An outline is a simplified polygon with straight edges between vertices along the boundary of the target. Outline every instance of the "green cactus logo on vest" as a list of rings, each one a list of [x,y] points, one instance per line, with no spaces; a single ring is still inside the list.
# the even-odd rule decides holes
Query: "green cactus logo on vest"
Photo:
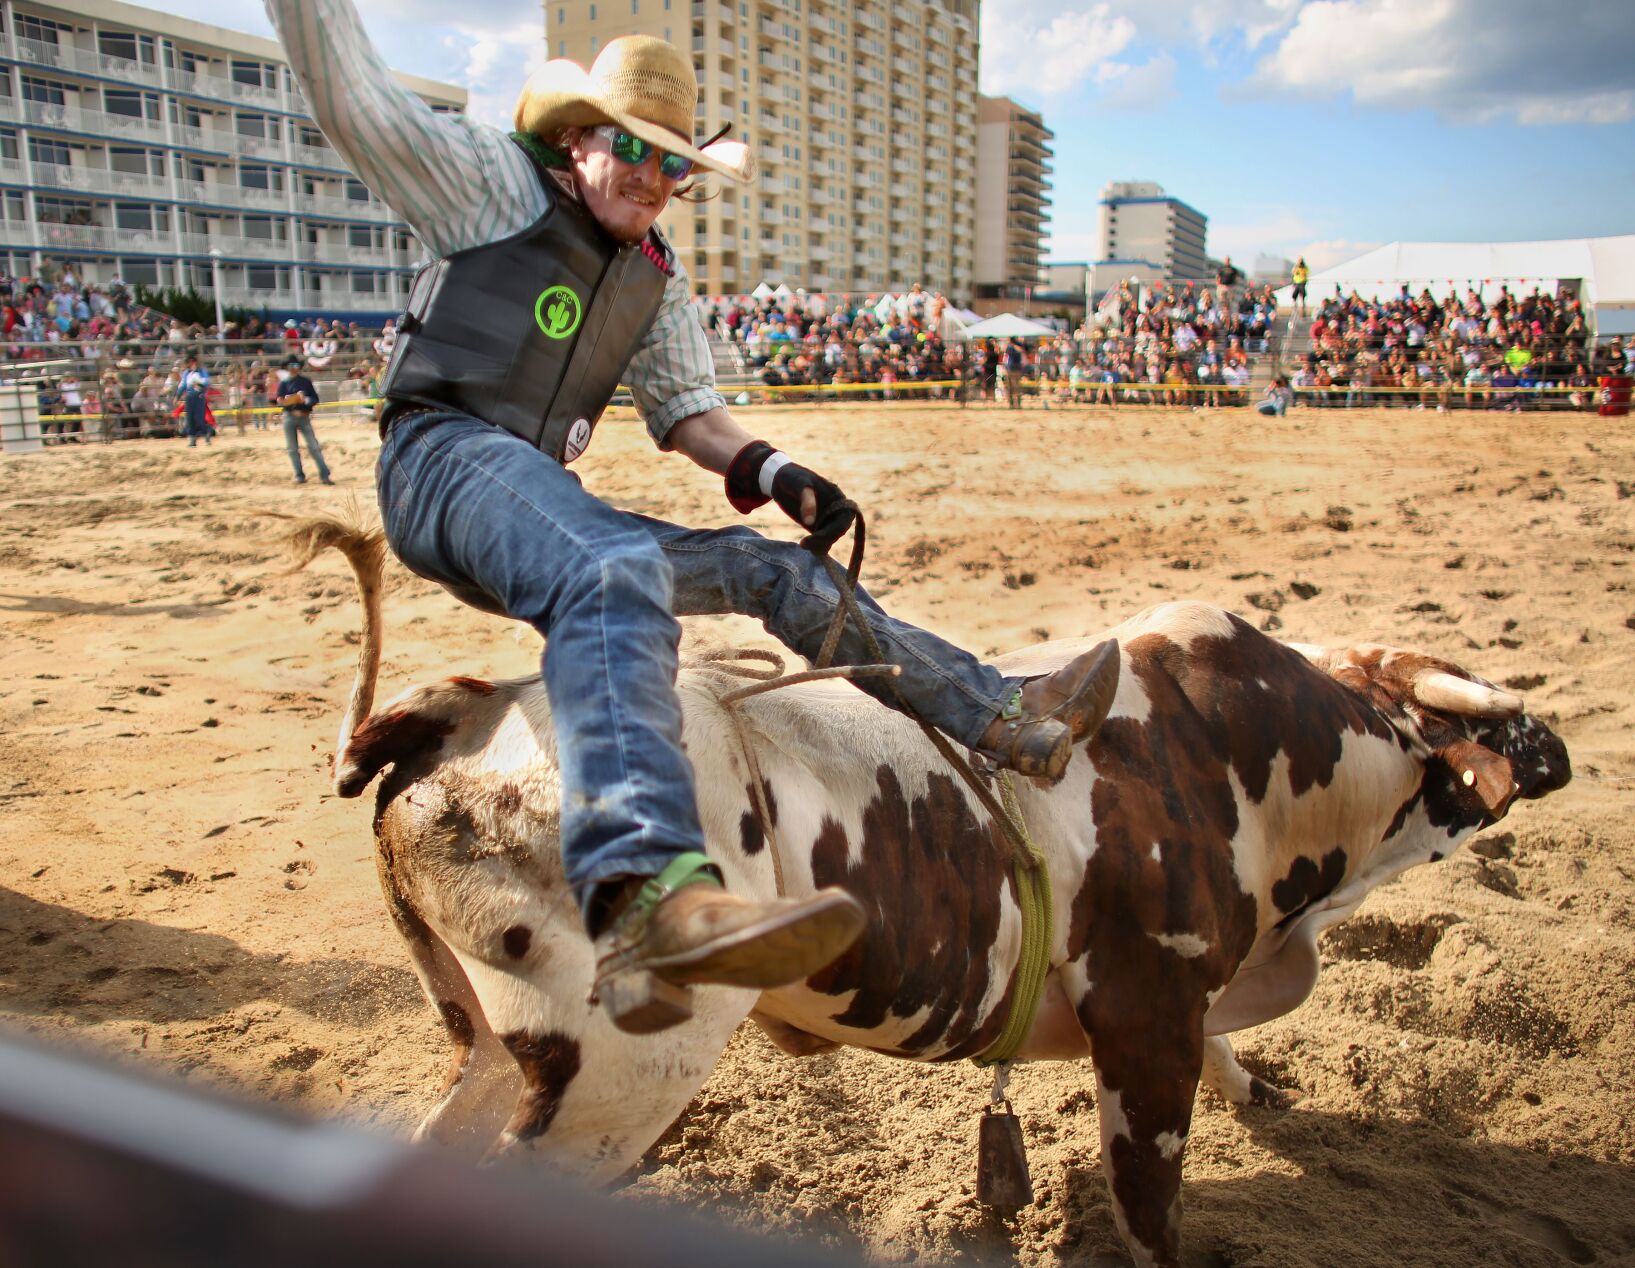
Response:
[[[536,301],[535,312],[536,323],[546,336],[553,339],[563,339],[572,334],[579,326],[582,316],[582,306],[579,298],[569,287],[558,285],[549,288],[542,292]]]

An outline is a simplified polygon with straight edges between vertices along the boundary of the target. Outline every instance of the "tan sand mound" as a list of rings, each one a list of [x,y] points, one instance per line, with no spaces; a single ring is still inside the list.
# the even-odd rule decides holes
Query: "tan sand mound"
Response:
[[[1520,808],[1451,861],[1407,873],[1326,938],[1324,978],[1300,1011],[1241,1037],[1245,1065],[1303,1096],[1292,1111],[1233,1110],[1202,1093],[1185,1172],[1188,1253],[1194,1265],[1635,1264],[1635,756],[1635,503],[1626,496],[1635,447],[1627,427],[1594,418],[1301,411],[1277,424],[1236,412],[825,409],[750,410],[751,424],[835,478],[871,511],[871,588],[895,609],[983,652],[1100,629],[1164,598],[1202,597],[1291,639],[1394,642],[1443,654],[1526,696],[1570,744],[1578,778],[1563,794]],[[0,851],[0,1017],[41,1034],[91,1044],[174,1072],[405,1131],[431,1103],[446,1055],[440,1027],[421,1000],[375,887],[368,805],[330,796],[326,765],[355,658],[358,615],[350,577],[338,559],[286,575],[266,510],[340,509],[348,494],[371,501],[372,433],[332,424],[325,436],[341,488],[294,487],[273,436],[228,437],[208,451],[149,441],[6,459],[0,543],[5,836]],[[628,1189],[899,1259],[1123,1263],[1100,1171],[1092,1078],[1085,1064],[1025,1066],[1012,1079],[1040,1201],[1009,1223],[987,1216],[973,1200],[976,1125],[990,1079],[972,1066],[925,1068],[847,1052],[794,1061],[746,1030]],[[520,675],[536,664],[536,642],[394,568],[387,593],[383,693],[444,672]],[[636,426],[611,423],[578,468],[592,489],[627,507],[692,523],[731,522],[716,480],[651,450]],[[762,641],[752,621],[708,622],[710,637]],[[756,526],[793,536],[770,510]]]

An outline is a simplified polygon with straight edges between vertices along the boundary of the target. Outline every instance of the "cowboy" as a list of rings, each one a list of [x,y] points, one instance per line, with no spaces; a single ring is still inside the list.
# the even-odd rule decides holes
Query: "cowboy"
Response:
[[[813,553],[740,527],[695,531],[611,508],[566,469],[584,450],[618,383],[627,383],[653,441],[724,477],[728,502],[742,514],[773,501],[827,550],[855,516],[837,485],[745,431],[725,409],[686,272],[654,224],[672,198],[695,197],[704,174],[747,184],[754,162],[743,143],[691,140],[698,93],[692,63],[670,43],[642,35],[612,39],[588,70],[565,58],[546,63],[521,92],[512,134],[435,112],[391,79],[349,0],[268,0],[268,9],[318,124],[354,173],[410,224],[435,258],[415,279],[385,381],[378,494],[388,541],[402,562],[474,606],[531,623],[547,640],[542,660],[562,774],[561,845],[565,869],[596,947],[603,1000],[616,1025],[639,1033],[681,1021],[686,1010],[619,999],[620,982],[675,993],[704,982],[770,989],[807,977],[847,948],[865,923],[861,906],[839,890],[756,903],[727,894],[707,857],[680,731],[676,614],[751,613],[793,650],[815,658],[839,596]],[[903,671],[898,687],[924,718],[996,762],[1030,774],[1055,776],[1109,708],[1118,659],[1109,648],[1045,679],[1011,679],[929,634],[890,618],[865,596],[876,638]],[[838,658],[864,660],[863,638],[848,626]]]

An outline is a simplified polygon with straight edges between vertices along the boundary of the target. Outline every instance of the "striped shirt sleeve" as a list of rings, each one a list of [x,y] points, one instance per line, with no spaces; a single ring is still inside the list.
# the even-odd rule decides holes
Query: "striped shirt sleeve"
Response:
[[[279,35],[311,115],[346,165],[411,228],[437,257],[512,235],[537,220],[545,208],[544,195],[528,157],[500,130],[457,114],[440,114],[400,84],[369,41],[352,0],[265,0],[268,15]]]
[[[726,404],[715,385],[714,360],[696,307],[692,304],[691,285],[686,269],[678,262],[665,288],[660,311],[624,376],[655,444],[662,449],[672,448],[666,437],[677,422]]]
[[[347,166],[412,229],[434,255],[442,256],[509,237],[532,225],[545,212],[545,196],[530,159],[500,130],[457,114],[438,114],[397,81],[367,37],[352,0],[264,0],[311,115]],[[713,356],[691,298],[691,284],[680,264],[667,283],[657,318],[626,371],[625,380],[656,444],[663,448],[674,423],[725,403],[715,388]]]

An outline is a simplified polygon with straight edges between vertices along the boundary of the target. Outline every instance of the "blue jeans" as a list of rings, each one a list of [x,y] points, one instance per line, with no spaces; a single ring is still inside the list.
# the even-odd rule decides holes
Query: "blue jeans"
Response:
[[[305,481],[305,476],[298,445],[298,438],[304,438],[308,450],[317,468],[320,480],[330,480],[330,471],[326,464],[313,427],[310,414],[297,414],[286,411],[283,416],[283,427],[287,450],[297,481]]]
[[[474,607],[525,621],[546,637],[541,670],[550,703],[562,784],[560,836],[566,876],[583,908],[596,884],[621,877],[656,874],[678,854],[703,849],[692,775],[681,745],[681,713],[675,690],[680,615],[739,613],[758,617],[772,635],[809,660],[817,656],[838,598],[825,571],[805,549],[743,528],[689,529],[611,507],[585,491],[578,478],[529,444],[484,422],[451,413],[408,416],[390,428],[378,462],[378,493],[388,543],[407,566]],[[904,670],[896,685],[927,721],[971,746],[1020,684],[927,632],[893,619],[860,594],[885,655]],[[849,624],[835,654],[840,663],[866,660],[863,643]],[[888,686],[863,678],[860,688],[891,705]]]

